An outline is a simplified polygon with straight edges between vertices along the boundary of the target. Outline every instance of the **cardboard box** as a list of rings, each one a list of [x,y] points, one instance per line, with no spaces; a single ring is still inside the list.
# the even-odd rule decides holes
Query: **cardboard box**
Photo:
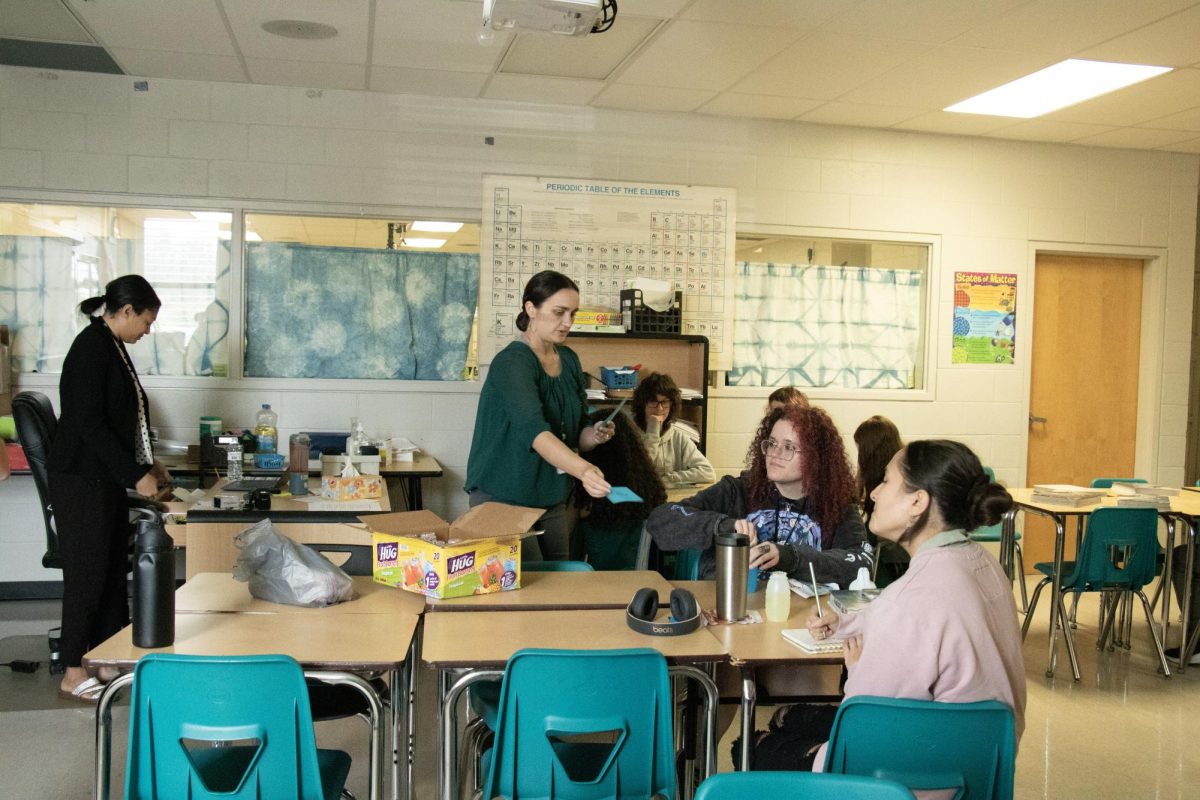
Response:
[[[521,540],[545,510],[490,502],[473,507],[450,524],[428,510],[361,516],[372,532],[374,581],[440,599],[512,590],[520,588]]]

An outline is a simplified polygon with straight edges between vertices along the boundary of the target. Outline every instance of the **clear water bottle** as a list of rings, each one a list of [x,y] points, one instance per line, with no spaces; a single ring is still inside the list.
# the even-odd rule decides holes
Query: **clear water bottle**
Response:
[[[278,433],[277,428],[278,414],[271,410],[270,404],[263,404],[256,417],[255,436],[255,453],[276,454],[278,446]]]
[[[242,445],[238,442],[227,444],[227,476],[230,482],[241,480],[243,477]]]

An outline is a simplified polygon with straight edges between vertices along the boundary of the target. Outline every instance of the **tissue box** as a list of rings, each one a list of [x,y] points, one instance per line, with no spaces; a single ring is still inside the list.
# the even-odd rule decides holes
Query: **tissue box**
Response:
[[[362,475],[345,478],[338,476],[329,476],[323,475],[321,479],[321,493],[324,497],[337,500],[347,500],[378,499],[382,497],[383,487],[383,478],[378,475]]]
[[[428,510],[369,515],[359,517],[372,531],[374,581],[440,599],[513,590],[520,588],[521,539],[544,513],[544,509],[522,507],[493,502],[477,505],[449,524]]]

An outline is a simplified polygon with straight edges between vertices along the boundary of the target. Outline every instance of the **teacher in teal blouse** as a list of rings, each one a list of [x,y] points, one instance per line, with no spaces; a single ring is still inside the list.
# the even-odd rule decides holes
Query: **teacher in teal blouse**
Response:
[[[525,540],[524,559],[564,560],[570,557],[571,518],[565,506],[577,479],[591,497],[605,497],[612,490],[601,470],[578,455],[610,440],[615,430],[611,422],[587,425],[585,383],[578,356],[564,344],[579,306],[579,288],[568,276],[549,270],[536,273],[523,289],[522,309],[515,322],[522,335],[493,358],[482,390],[469,457],[465,487],[471,507],[490,500],[548,509],[539,521],[543,535]]]

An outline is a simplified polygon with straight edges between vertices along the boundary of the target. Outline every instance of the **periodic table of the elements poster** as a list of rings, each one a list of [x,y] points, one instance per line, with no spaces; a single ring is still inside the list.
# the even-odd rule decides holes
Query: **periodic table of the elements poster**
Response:
[[[729,369],[732,327],[728,321],[732,306],[736,198],[735,189],[566,178],[484,175],[480,302],[481,363],[489,363],[492,355],[513,339],[524,286],[533,274],[549,268],[571,276],[581,289],[581,307],[620,310],[620,289],[631,287],[639,277],[671,283],[683,297],[682,334],[704,335],[710,339],[710,370]]]

